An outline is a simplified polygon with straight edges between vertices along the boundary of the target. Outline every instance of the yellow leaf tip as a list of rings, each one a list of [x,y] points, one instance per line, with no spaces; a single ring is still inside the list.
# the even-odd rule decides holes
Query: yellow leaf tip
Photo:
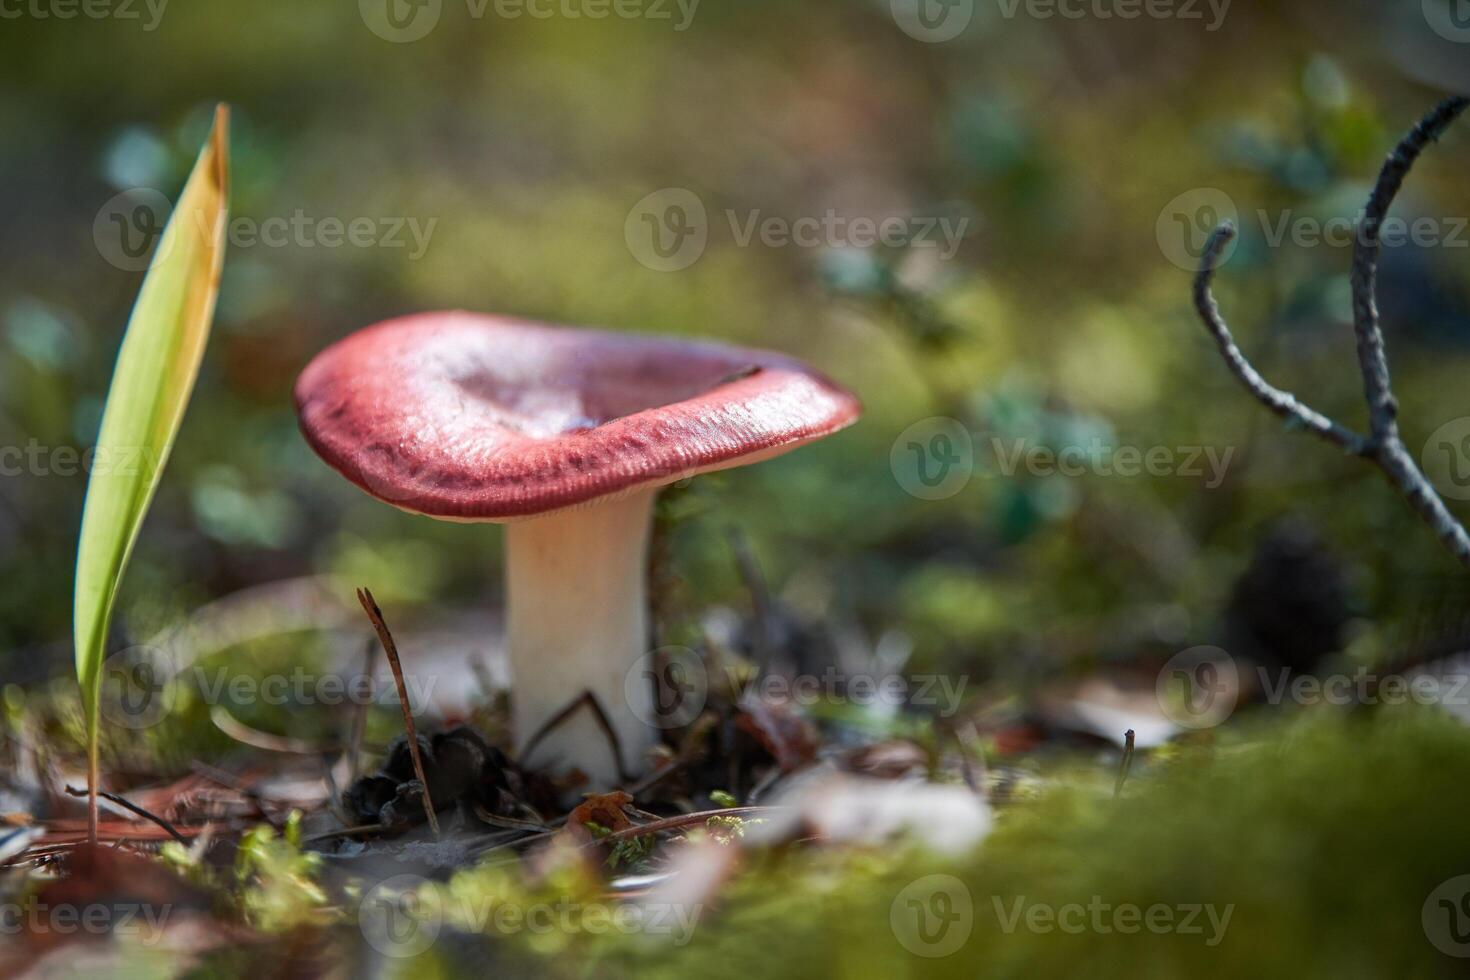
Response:
[[[227,103],[221,102],[216,104],[213,126],[210,139],[210,144],[214,165],[214,176],[217,184],[223,192],[228,190],[228,167],[230,108]]]

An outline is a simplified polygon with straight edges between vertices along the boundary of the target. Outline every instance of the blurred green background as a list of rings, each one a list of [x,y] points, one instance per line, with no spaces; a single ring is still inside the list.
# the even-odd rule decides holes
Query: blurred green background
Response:
[[[138,188],[176,194],[218,99],[232,104],[235,219],[214,336],[194,400],[123,592],[115,646],[142,640],[210,600],[254,585],[322,573],[373,590],[420,621],[496,603],[500,531],[408,517],[361,494],[315,459],[296,432],[290,385],[314,352],[360,326],[407,311],[455,307],[773,347],[808,359],[862,395],[868,411],[858,427],[779,461],[700,481],[670,544],[688,608],[749,604],[728,538],[738,528],[793,615],[997,687],[1232,639],[1231,618],[1254,597],[1304,594],[1302,624],[1324,647],[1377,655],[1411,641],[1427,609],[1458,588],[1457,568],[1371,468],[1280,427],[1227,374],[1190,308],[1188,265],[1221,192],[1240,217],[1244,237],[1222,274],[1220,297],[1242,343],[1269,378],[1351,425],[1364,419],[1350,325],[1347,246],[1271,240],[1274,227],[1355,214],[1391,143],[1444,92],[1470,89],[1470,46],[1420,3],[1239,3],[1196,19],[1039,16],[1035,5],[977,1],[957,37],[931,43],[900,2],[739,0],[635,18],[509,17],[465,0],[395,8],[403,18],[437,18],[417,41],[385,40],[383,1],[178,0],[157,13],[137,1],[133,17],[55,17],[64,4],[4,7],[0,52],[0,446],[41,448],[44,463],[0,479],[0,673],[16,684],[69,675],[72,566],[86,477],[58,449],[88,447],[140,272],[125,267],[122,233],[143,233]],[[1414,173],[1396,213],[1436,219],[1441,239],[1388,251],[1381,302],[1408,444],[1415,453],[1440,426],[1470,413],[1470,247],[1467,131],[1454,130]],[[1218,485],[1204,475],[998,474],[993,440],[1033,447],[1211,448],[1230,463]],[[750,218],[820,219],[830,211],[846,218],[944,218],[967,231],[955,254],[919,243],[863,248],[835,236],[815,247],[739,241]],[[640,261],[638,202],[671,188],[692,192],[706,212],[707,247],[688,268],[662,272]],[[973,435],[974,474],[943,500],[916,497],[910,442],[932,447],[933,419],[949,417]],[[358,218],[403,245],[331,243]],[[255,237],[272,219],[297,222],[284,242]]]

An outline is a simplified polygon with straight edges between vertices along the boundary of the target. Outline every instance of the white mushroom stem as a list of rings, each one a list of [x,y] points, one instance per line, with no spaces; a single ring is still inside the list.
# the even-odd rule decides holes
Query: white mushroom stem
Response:
[[[649,532],[656,489],[643,491],[507,525],[508,615],[508,651],[513,674],[512,705],[515,742],[519,750],[554,716],[586,691],[596,697],[618,737],[625,766],[633,773],[642,770],[647,750],[655,744],[652,681],[636,670],[648,647],[646,572]],[[583,707],[546,735],[523,764],[561,769],[576,767],[590,778],[593,788],[609,788],[618,782],[618,767],[612,746],[592,711]]]

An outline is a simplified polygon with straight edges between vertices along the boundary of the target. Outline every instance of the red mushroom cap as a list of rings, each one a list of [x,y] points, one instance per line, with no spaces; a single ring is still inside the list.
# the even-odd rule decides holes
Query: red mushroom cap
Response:
[[[462,311],[406,316],[360,330],[317,355],[296,383],[295,397],[303,433],[320,457],[370,494],[406,510],[451,520],[498,521],[538,515],[632,489],[664,485],[692,475],[774,456],[844,428],[858,418],[862,407],[854,396],[793,359],[773,353],[715,344],[554,326]]]

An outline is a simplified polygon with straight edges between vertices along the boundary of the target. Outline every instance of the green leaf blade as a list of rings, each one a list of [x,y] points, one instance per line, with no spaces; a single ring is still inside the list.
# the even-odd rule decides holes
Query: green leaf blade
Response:
[[[223,264],[228,201],[228,112],[220,105],[212,129],[156,249],[128,323],[107,398],[86,497],[78,553],[74,601],[76,668],[86,708],[90,748],[95,759],[100,705],[100,680],[107,636],[118,588],[184,415],[208,338]]]

